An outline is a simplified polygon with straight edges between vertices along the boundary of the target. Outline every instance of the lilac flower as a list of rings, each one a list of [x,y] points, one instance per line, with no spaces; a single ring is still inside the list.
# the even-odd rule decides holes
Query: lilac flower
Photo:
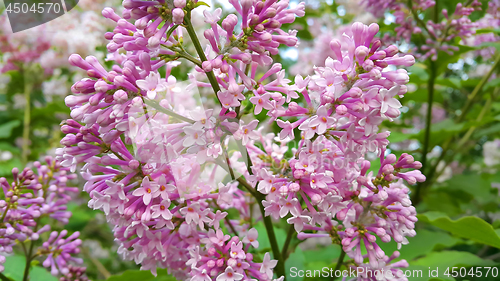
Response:
[[[273,276],[273,269],[277,264],[278,261],[276,260],[271,260],[270,257],[269,253],[267,253],[264,255],[264,259],[262,265],[260,269],[260,272],[265,274],[271,279]]]
[[[146,205],[149,205],[152,199],[156,198],[158,195],[159,186],[155,183],[154,182],[150,182],[148,177],[144,177],[141,188],[136,189],[132,194],[132,195],[137,196],[142,196],[143,203]]]
[[[41,234],[50,230],[50,224],[40,225],[40,218],[51,218],[63,224],[67,223],[71,213],[66,210],[66,205],[71,199],[70,193],[78,192],[78,188],[69,187],[65,185],[72,179],[76,178],[75,174],[68,173],[68,168],[61,167],[61,164],[50,157],[45,157],[46,166],[37,161],[33,164],[36,168],[36,174],[32,169],[26,168],[20,172],[16,167],[12,171],[13,182],[9,184],[5,178],[0,178],[0,187],[4,193],[4,200],[0,200],[0,216],[3,227],[0,227],[0,250],[4,253],[11,254],[15,245],[19,242],[31,244],[40,239]],[[72,263],[81,263],[82,260],[74,257],[80,250],[81,240],[77,239],[80,233],[76,232],[66,238],[62,238],[69,233],[64,230],[59,233],[52,232],[48,240],[43,242],[42,246],[37,249],[36,256],[45,257],[43,267],[50,267],[52,275],[67,275],[70,271]],[[0,255],[0,272],[4,269],[2,264],[6,261],[6,256]],[[78,270],[83,274],[85,268]],[[27,258],[34,259],[35,255]]]
[[[155,99],[157,92],[161,92],[166,90],[167,89],[166,82],[162,80],[161,76],[157,73],[151,72],[149,76],[148,76],[143,80],[137,80],[136,82],[138,87],[143,90],[148,92],[147,93],[147,97],[150,99]]]
[[[240,121],[240,129],[235,133],[235,137],[242,140],[243,145],[246,145],[249,141],[251,139],[255,140],[259,138],[258,134],[255,131],[256,128],[258,124],[258,120],[252,120],[251,122],[246,125],[244,125],[243,121]]]
[[[51,233],[49,239],[45,242],[43,244],[39,251],[48,256],[42,264],[45,267],[51,267],[51,275],[57,275],[59,272],[65,275],[69,273],[68,262],[73,261],[73,262],[82,263],[81,259],[71,257],[72,254],[78,254],[80,251],[79,247],[82,242],[79,238],[78,240],[79,232],[76,232],[64,239],[63,237],[67,235],[67,231],[65,229],[59,233],[55,232],[55,231]]]
[[[250,243],[254,248],[258,248],[259,247],[259,243],[257,239],[258,237],[258,233],[256,229],[254,228],[253,228],[249,230],[247,234],[242,241],[244,242],[242,243]]]
[[[304,240],[309,237],[329,237],[342,243],[342,247],[356,263],[383,264],[382,253],[375,240],[405,242],[405,237],[414,235],[415,212],[408,197],[408,188],[403,184],[425,180],[419,171],[406,170],[420,167],[406,155],[399,160],[392,155],[384,157],[390,132],[379,131],[380,123],[400,116],[400,105],[396,98],[405,94],[409,76],[400,66],[410,66],[414,61],[411,56],[399,56],[397,46],[382,47],[382,42],[375,38],[379,26],[356,23],[347,29],[342,40],[327,44],[333,58],[326,58],[310,77],[296,76],[292,83],[281,64],[273,63],[272,56],[278,54],[281,45],[297,46],[296,31],[283,31],[281,27],[304,15],[304,3],[288,9],[288,1],[230,1],[236,12],[222,18],[223,11],[205,12],[207,46],[196,55],[189,54],[183,46],[182,29],[176,27],[181,21],[189,28],[192,5],[178,0],[167,5],[159,2],[126,0],[123,19],[108,9],[103,14],[117,23],[115,29],[106,35],[110,40],[107,51],[123,53],[112,58],[116,64],[109,71],[92,58],[70,57],[70,63],[86,71],[91,79],[78,82],[72,87],[73,95],[67,98],[72,118],[61,128],[65,134],[58,156],[69,168],[83,162],[84,189],[91,195],[90,206],[102,209],[111,223],[115,224],[114,234],[122,256],[155,273],[157,267],[164,267],[181,280],[272,280],[273,270],[280,271],[282,261],[271,261],[269,253],[265,253],[263,264],[255,261],[258,233],[250,225],[266,216],[286,220]],[[184,92],[171,90],[178,87],[171,70],[185,57],[196,65],[189,75],[190,85]],[[364,158],[369,152],[381,157],[381,167],[378,174],[368,173],[371,163]],[[207,111],[200,109],[193,91],[198,86]],[[263,214],[256,218],[252,212],[257,203],[262,204]],[[281,129],[278,134],[268,133],[275,125]],[[240,216],[235,220],[229,209],[235,209]],[[260,122],[254,118],[256,113],[265,118]],[[290,142],[296,135],[299,141],[295,146]],[[237,140],[234,146],[229,140],[231,135]],[[365,247],[368,255],[361,255],[361,247]]]
[[[249,99],[254,105],[255,103],[255,108],[254,112],[255,114],[259,114],[261,113],[263,108],[267,110],[271,110],[272,109],[272,105],[270,101],[269,100],[271,97],[272,96],[268,93],[266,93],[260,96],[255,96]]]
[[[229,265],[225,270],[226,271],[218,276],[217,277],[216,281],[230,281],[241,280],[243,277],[243,275],[234,271]]]
[[[165,220],[169,220],[172,219],[172,215],[168,208],[169,208],[170,204],[170,200],[168,199],[164,199],[159,205],[155,205],[151,207],[152,212],[153,210],[152,217],[152,218],[156,218],[160,216],[164,218]]]

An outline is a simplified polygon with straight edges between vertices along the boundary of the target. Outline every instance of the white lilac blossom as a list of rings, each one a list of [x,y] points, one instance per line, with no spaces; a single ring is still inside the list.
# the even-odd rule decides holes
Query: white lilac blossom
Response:
[[[426,180],[418,170],[422,165],[405,152],[399,158],[386,152],[390,132],[378,130],[383,121],[398,118],[401,105],[397,98],[404,95],[409,78],[404,66],[411,66],[415,60],[411,55],[400,55],[397,46],[382,47],[382,42],[374,37],[378,31],[378,25],[353,24],[340,40],[332,40],[329,45],[336,58],[327,58],[323,67],[316,67],[312,76],[289,79],[279,63],[274,63],[271,55],[278,54],[280,45],[297,46],[296,30],[284,31],[281,26],[304,14],[304,3],[288,8],[288,1],[230,0],[236,12],[223,17],[220,9],[204,13],[207,28],[202,34],[209,42],[204,49],[190,23],[197,1],[155,1],[125,0],[122,17],[108,7],[102,12],[105,17],[116,22],[116,28],[104,36],[109,39],[108,50],[115,64],[109,71],[93,57],[70,56],[70,63],[85,70],[89,77],[74,84],[65,104],[71,108],[71,116],[61,128],[66,135],[61,142],[65,147],[58,150],[58,157],[64,166],[73,170],[83,162],[82,175],[86,181],[84,189],[91,197],[89,207],[104,211],[109,222],[115,225],[114,234],[122,256],[155,273],[158,268],[167,268],[171,274],[182,280],[272,280],[276,276],[284,280],[284,262],[275,240],[271,218],[284,220],[296,231],[299,239],[330,237],[358,264],[369,264],[371,268],[396,267],[405,264],[391,265],[377,243],[393,241],[406,245],[406,237],[415,235],[416,212],[410,201],[405,180],[409,185]],[[195,64],[194,71],[189,74],[189,85],[185,88],[170,74],[181,58]],[[369,151],[380,156],[381,169],[369,172],[370,162],[364,158]],[[257,237],[268,235],[273,254],[258,251]],[[198,54],[190,55],[183,46],[183,35],[187,32]],[[218,105],[196,103],[196,88],[204,95],[202,99],[217,99]],[[260,233],[251,226],[261,219],[268,233]],[[266,133],[273,127],[281,129],[278,134]],[[253,210],[259,208],[262,217],[254,217]],[[228,213],[234,208],[240,216],[236,218]],[[362,255],[361,246],[367,249],[367,255]]]
[[[28,167],[21,171],[16,168],[12,169],[13,182],[9,183],[6,178],[0,178],[0,185],[4,195],[0,201],[0,273],[5,269],[1,263],[5,262],[5,254],[12,253],[14,246],[18,243],[34,243],[42,240],[42,245],[31,252],[31,256],[25,258],[30,259],[37,257],[45,258],[41,265],[50,269],[52,274],[66,276],[76,268],[80,275],[84,274],[85,268],[73,267],[72,263],[82,263],[81,259],[73,257],[80,252],[79,247],[81,243],[78,232],[73,233],[66,238],[67,231],[63,230],[59,233],[55,231],[50,234],[47,240],[43,242],[43,233],[50,231],[52,225],[40,223],[41,219],[48,218],[66,225],[71,214],[67,209],[67,204],[71,199],[70,193],[77,193],[79,188],[66,186],[68,181],[76,178],[76,174],[70,173],[68,168],[62,167],[60,163],[50,157],[45,157],[46,165],[35,161],[36,173]],[[86,280],[83,275],[81,280]]]

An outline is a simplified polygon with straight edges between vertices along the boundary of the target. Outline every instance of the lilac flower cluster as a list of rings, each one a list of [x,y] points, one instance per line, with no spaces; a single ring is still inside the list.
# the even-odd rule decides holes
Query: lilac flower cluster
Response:
[[[68,181],[76,178],[76,174],[70,173],[68,168],[63,167],[53,157],[45,157],[46,165],[35,161],[36,173],[28,167],[21,171],[16,168],[12,169],[12,177],[13,181],[9,183],[6,178],[0,178],[0,185],[4,195],[0,203],[0,262],[5,262],[7,255],[13,252],[13,247],[18,243],[26,244],[41,240],[41,235],[51,230],[51,225],[47,223],[47,219],[55,221],[66,225],[72,213],[67,210],[67,203],[71,200],[70,193],[78,192],[78,188],[66,186]],[[42,265],[50,269],[53,275],[67,275],[70,270],[70,262],[81,263],[83,260],[73,257],[80,252],[78,246],[82,244],[77,231],[65,239],[63,237],[67,235],[67,230],[59,232],[54,231],[36,252],[28,253],[27,259],[33,259],[37,257],[46,257]],[[0,264],[0,273],[5,268]]]
[[[487,30],[496,29],[500,27],[500,0],[488,1],[488,8],[484,16],[476,22],[479,29]],[[479,46],[485,43],[498,42],[500,38],[496,33],[492,32],[485,32],[476,34],[468,40],[469,44],[473,46]],[[485,47],[481,48],[476,51],[479,55],[486,59],[492,58],[496,51],[496,48],[492,46],[490,47]]]
[[[210,27],[202,33],[209,43],[203,49],[190,21],[200,1],[155,1],[125,0],[122,18],[107,7],[103,12],[104,16],[116,22],[116,28],[107,34],[109,57],[116,63],[109,72],[93,57],[70,56],[70,63],[85,70],[89,77],[76,83],[65,102],[71,109],[71,118],[62,127],[65,136],[57,153],[62,165],[74,169],[83,162],[82,175],[86,181],[84,189],[90,196],[89,207],[105,211],[108,221],[115,225],[114,234],[122,256],[155,273],[157,268],[168,268],[170,273],[182,280],[273,280],[275,274],[284,280],[284,262],[273,238],[271,218],[286,220],[301,239],[328,236],[360,265],[366,262],[373,268],[405,266],[404,262],[387,265],[398,253],[388,258],[376,241],[407,243],[406,237],[415,235],[416,212],[408,196],[409,189],[404,183],[414,184],[426,180],[418,170],[422,165],[407,153],[398,157],[386,152],[388,132],[378,132],[382,121],[398,118],[401,105],[396,97],[405,95],[409,76],[401,66],[411,66],[415,61],[412,55],[401,55],[396,45],[382,48],[382,42],[374,37],[379,31],[378,25],[353,24],[340,40],[332,40],[329,45],[336,59],[328,58],[323,67],[315,67],[315,75],[304,77],[298,75],[291,81],[279,63],[273,63],[272,55],[278,53],[280,45],[297,46],[296,31],[282,31],[281,26],[304,14],[304,3],[290,8],[288,1],[230,0],[236,12],[221,19],[222,10],[204,11],[205,21]],[[179,59],[184,59],[196,65],[186,87],[171,74]],[[265,224],[275,260],[267,253],[258,252],[259,233],[252,226],[261,219]],[[375,176],[365,155],[372,153],[380,158],[381,167]],[[185,49],[183,35],[187,32],[197,52],[194,56]],[[215,98],[219,104],[205,110],[200,101]],[[228,215],[231,208],[239,213],[238,219]],[[267,131],[273,127],[280,128],[278,135]],[[204,96],[198,99],[198,88]],[[253,214],[259,208],[262,216]],[[361,255],[363,246],[368,254]]]
[[[419,15],[428,9],[435,6],[435,1],[431,0],[424,0],[403,2],[394,0],[378,1],[366,0],[365,3],[367,7],[375,16],[382,17],[384,12],[391,10],[395,18],[395,22],[397,25],[395,29],[396,35],[392,40],[404,40],[409,43],[413,34],[422,34],[425,30],[425,42],[418,49],[417,57],[423,60],[430,58],[434,61],[437,60],[438,52],[442,51],[451,55],[459,49],[448,42],[452,42],[459,37],[462,41],[474,35],[479,26],[478,22],[473,22],[469,17],[471,13],[477,10],[481,10],[482,5],[478,0],[470,1],[467,4],[457,3],[454,13],[449,15],[448,10],[442,9],[443,20],[435,18],[426,22],[419,18]]]

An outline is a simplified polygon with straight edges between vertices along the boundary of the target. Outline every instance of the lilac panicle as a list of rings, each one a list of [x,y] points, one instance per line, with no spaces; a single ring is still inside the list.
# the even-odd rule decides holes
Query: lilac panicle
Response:
[[[383,48],[384,43],[375,37],[379,30],[378,24],[353,23],[340,40],[331,40],[329,47],[336,58],[327,58],[323,67],[315,67],[313,76],[289,78],[281,64],[273,62],[272,55],[278,54],[280,46],[295,47],[298,42],[295,30],[285,31],[280,28],[305,13],[303,2],[290,9],[287,1],[231,0],[236,12],[223,17],[221,9],[204,12],[205,27],[202,33],[207,43],[196,56],[187,53],[183,45],[183,31],[177,24],[191,25],[190,17],[196,1],[150,1],[124,0],[124,13],[120,17],[110,8],[104,9],[103,16],[117,23],[115,29],[107,34],[108,60],[116,63],[108,70],[92,57],[70,56],[70,63],[86,71],[89,77],[74,84],[66,102],[72,117],[61,128],[65,135],[57,153],[62,165],[73,170],[82,162],[82,176],[86,181],[84,190],[90,194],[89,208],[102,210],[113,225],[119,253],[124,259],[132,260],[156,274],[157,268],[168,268],[170,273],[183,280],[271,280],[281,261],[271,260],[269,253],[256,260],[259,233],[253,226],[255,203],[262,204],[263,215],[284,220],[294,228],[300,238],[329,237],[343,248],[356,263],[376,268],[389,267],[397,270],[404,262],[388,264],[394,258],[388,258],[377,244],[393,240],[401,244],[407,244],[407,238],[415,235],[416,212],[410,201],[408,184],[425,181],[425,177],[417,170],[422,166],[407,153],[397,157],[386,152],[390,132],[380,130],[381,122],[399,117],[402,106],[398,99],[407,93],[408,73],[404,68],[415,64],[414,56],[401,54],[395,44]],[[180,64],[179,59],[186,59],[195,64],[186,87],[172,75],[172,69]],[[377,155],[381,164],[378,171],[369,171],[371,163],[365,158],[368,153]],[[217,101],[199,105],[196,98],[196,89]],[[236,209],[240,216],[238,220],[229,217],[228,209]],[[258,122],[256,114],[265,116],[267,122]],[[277,134],[268,133],[272,125],[279,129]],[[362,246],[368,252],[361,255]]]
[[[25,242],[35,243],[43,238],[42,234],[51,230],[50,224],[41,225],[40,220],[44,218],[50,218],[66,225],[72,213],[67,210],[67,204],[71,199],[71,193],[77,193],[79,188],[67,186],[70,181],[76,178],[76,174],[70,173],[69,168],[64,167],[57,161],[48,155],[45,159],[46,164],[35,162],[36,173],[28,167],[20,171],[16,167],[12,171],[12,183],[5,178],[0,178],[0,186],[3,192],[0,202],[0,254],[0,263],[6,262],[4,254],[12,253],[14,246],[19,242]],[[63,230],[58,238],[57,232],[53,232],[37,251],[34,256],[46,257],[46,262],[42,263],[44,267],[50,267],[53,275],[65,274],[69,273],[69,262],[81,263],[82,261],[72,256],[79,253],[78,247],[81,243],[78,232],[72,234],[65,240],[61,238],[67,234],[67,230]],[[0,272],[4,269],[0,264]]]

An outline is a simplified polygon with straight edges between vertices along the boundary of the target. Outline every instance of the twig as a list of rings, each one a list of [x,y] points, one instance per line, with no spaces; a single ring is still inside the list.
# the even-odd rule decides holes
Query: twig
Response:
[[[288,248],[293,237],[296,232],[292,223],[289,227],[289,228],[285,242],[281,253],[282,257],[286,260],[288,256]]]
[[[488,73],[482,79],[479,84],[476,85],[471,94],[467,97],[467,101],[461,111],[461,115],[456,118],[456,124],[462,122],[465,118],[472,105],[472,103],[476,97],[482,90],[482,89],[488,80],[493,74],[495,70],[500,64],[500,53],[498,53],[494,63],[492,67]],[[416,193],[413,200],[416,205],[421,199],[421,190],[429,185],[436,173],[437,167],[441,161],[445,157],[449,149],[453,139],[453,136],[446,141],[442,147],[442,152],[433,166],[426,175],[427,179],[425,183],[419,183],[417,186]],[[422,163],[422,172],[424,167],[424,163]]]
[[[343,263],[344,258],[345,258],[346,253],[341,247],[341,252],[339,258],[338,258],[336,266],[334,270],[334,273],[338,271]],[[334,281],[336,278],[335,274],[334,274],[330,277],[330,281]]]
[[[25,103],[24,116],[23,124],[22,149],[22,153],[21,158],[24,165],[27,163],[29,155],[29,144],[30,140],[29,138],[30,134],[31,108],[31,101],[30,97],[31,97],[32,86],[33,86],[30,80],[31,73],[27,70],[23,67],[24,77],[24,94],[26,105]]]
[[[11,281],[11,279],[7,278],[5,275],[0,272],[0,279],[3,281]]]
[[[430,66],[430,70],[428,83],[427,87],[428,91],[428,101],[426,119],[426,124],[424,136],[424,140],[422,152],[422,161],[421,159],[422,166],[421,170],[425,175],[425,169],[427,165],[427,155],[429,150],[432,119],[432,110],[434,94],[434,88],[436,76],[436,67],[434,62],[430,58],[429,60]],[[421,200],[422,184],[418,184],[416,189],[415,202],[415,206]]]
[[[184,20],[186,23],[185,29],[186,28],[195,48],[202,63],[207,60],[207,59],[202,47],[190,20],[191,14],[190,12],[185,16]],[[213,71],[208,71],[210,72],[206,72],[207,77],[215,93],[216,97],[217,97],[218,92],[220,92],[220,87],[214,74]]]
[[[91,256],[87,248],[86,247],[82,247],[82,252],[86,257],[90,259],[92,263],[96,266],[97,270],[103,275],[104,279],[107,279],[113,275],[104,267],[104,266],[99,260]]]
[[[192,124],[196,122],[193,120],[178,114],[161,106],[161,105],[154,101],[146,99],[143,99],[143,102],[147,105],[152,107],[158,111],[165,114],[175,118]]]
[[[224,217],[226,218],[224,218],[226,222],[229,226],[229,227],[231,230],[235,235],[235,236],[239,236],[238,232],[237,232],[227,216]],[[213,202],[216,206],[218,209],[222,210],[222,209],[218,204],[216,201],[217,200],[213,200]]]

